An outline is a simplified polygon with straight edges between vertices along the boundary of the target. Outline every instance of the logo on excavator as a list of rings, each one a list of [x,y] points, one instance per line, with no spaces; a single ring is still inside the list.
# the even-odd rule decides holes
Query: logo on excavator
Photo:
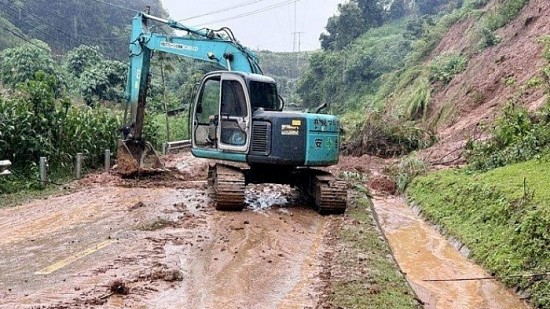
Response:
[[[196,46],[194,46],[182,44],[167,42],[162,42],[159,44],[163,47],[167,48],[184,50],[189,51],[196,52],[200,49]]]
[[[320,149],[322,146],[323,140],[319,138],[317,139],[315,139],[315,148]]]

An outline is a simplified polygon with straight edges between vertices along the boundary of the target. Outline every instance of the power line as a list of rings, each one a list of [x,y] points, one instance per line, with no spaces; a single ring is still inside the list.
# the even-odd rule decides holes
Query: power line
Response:
[[[237,9],[254,4],[256,3],[266,1],[264,0],[252,0],[254,1],[249,1],[230,6],[206,13],[205,13],[198,15],[193,16],[179,20],[177,21],[186,21],[197,18],[216,14],[219,13],[225,12]]]
[[[126,7],[121,6],[99,0],[91,0],[105,5],[106,5],[118,8],[129,11],[135,12],[136,13],[141,11],[137,10]]]
[[[226,18],[212,21],[208,23],[204,23],[199,26],[205,26],[211,24],[237,19],[257,14],[272,10],[277,8],[291,4],[296,2],[300,2],[302,0],[286,0],[286,1],[275,4],[262,8],[251,11]]]
[[[79,34],[80,37],[92,40],[102,41],[107,40],[120,40],[124,39],[127,40],[129,36],[110,37],[106,38],[95,37]],[[60,15],[60,14],[54,11],[46,9],[47,8],[41,7],[40,6],[39,10],[47,12],[51,15],[54,15],[62,19],[66,19],[68,17],[66,16]],[[27,4],[26,2],[26,7],[31,7],[35,9],[39,9],[37,8],[39,7],[31,5],[32,2],[28,2]]]

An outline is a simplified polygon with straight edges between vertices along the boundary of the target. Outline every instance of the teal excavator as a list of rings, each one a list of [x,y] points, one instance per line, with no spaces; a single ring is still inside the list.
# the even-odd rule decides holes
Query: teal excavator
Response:
[[[123,128],[124,139],[119,142],[117,158],[119,169],[124,175],[134,174],[149,169],[161,168],[162,164],[149,143],[142,138],[147,92],[150,81],[150,62],[153,52],[163,52],[219,65],[221,70],[208,73],[202,79],[189,112],[190,122],[192,153],[196,157],[213,159],[215,163],[209,165],[208,182],[218,210],[243,210],[246,184],[274,183],[290,185],[300,190],[314,205],[321,214],[342,213],[346,210],[347,189],[345,183],[319,167],[325,167],[336,164],[339,158],[340,130],[339,122],[336,116],[312,113],[283,112],[284,102],[278,94],[275,80],[263,75],[255,54],[237,42],[232,32],[227,27],[216,30],[195,28],[140,12],[133,19],[130,47],[130,64],[126,92],[131,112]],[[166,25],[185,35],[173,35],[153,33],[148,25],[152,21]]]

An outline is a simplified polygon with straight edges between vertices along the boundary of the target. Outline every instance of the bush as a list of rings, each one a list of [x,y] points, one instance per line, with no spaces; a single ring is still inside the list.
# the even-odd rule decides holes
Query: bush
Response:
[[[433,133],[419,127],[414,123],[410,121],[404,121],[389,114],[370,111],[364,117],[364,124],[360,134],[361,138],[354,139],[345,146],[344,154],[353,155],[367,154],[385,157],[391,157],[404,155],[416,150],[426,148],[433,144],[436,139]]]
[[[517,16],[523,8],[530,0],[503,0],[497,8],[496,11],[492,12],[485,16],[484,23],[488,28],[489,30],[494,31],[504,26],[517,17]]]
[[[428,170],[428,167],[425,162],[418,157],[416,153],[411,153],[400,161],[397,167],[397,173],[395,176],[395,180],[397,187],[398,192],[403,193],[415,177],[426,174]]]
[[[527,110],[512,101],[505,107],[500,115],[496,120],[494,126],[491,131],[491,137],[485,141],[469,141],[466,146],[466,155],[470,169],[477,170],[487,170],[512,163],[524,161],[539,157],[550,149],[550,104],[547,105],[534,115],[530,115]]]
[[[436,57],[432,62],[429,67],[430,75],[430,82],[435,82],[439,81],[448,84],[454,77],[456,75],[464,71],[467,66],[468,60],[465,56],[457,54],[447,54]]]

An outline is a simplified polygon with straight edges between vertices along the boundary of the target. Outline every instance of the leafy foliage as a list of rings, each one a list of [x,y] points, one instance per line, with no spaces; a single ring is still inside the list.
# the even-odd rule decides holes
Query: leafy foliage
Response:
[[[403,22],[395,22],[369,31],[351,44],[343,51],[316,52],[311,55],[308,68],[299,82],[297,91],[301,97],[306,107],[313,107],[325,102],[329,103],[335,111],[341,111],[350,108],[359,106],[357,100],[351,99],[353,93],[361,93],[365,91],[365,86],[371,84],[383,74],[397,69],[403,65],[407,53],[410,49],[410,42],[400,34],[404,26]]]
[[[21,45],[19,47],[7,49],[0,52],[0,64],[1,80],[4,85],[13,88],[20,83],[33,79],[34,75],[40,70],[50,75],[59,75],[52,57],[48,45],[39,41],[32,41],[34,42]]]
[[[418,157],[416,153],[413,152],[405,157],[406,158],[401,159],[397,165],[396,171],[394,176],[397,187],[397,192],[404,193],[407,188],[414,178],[424,175],[428,172],[428,167],[426,163]]]
[[[521,10],[529,1],[527,0],[502,0],[495,10],[489,11],[489,13],[484,15],[479,23],[474,37],[480,42],[479,45],[481,49],[483,49],[500,43],[501,39],[496,35],[495,31],[504,26],[514,19],[519,14]]]
[[[321,47],[326,50],[341,50],[350,43],[367,29],[367,27],[363,18],[362,13],[356,1],[350,1],[342,4],[338,4],[339,15],[330,17],[327,23],[326,28],[328,34],[324,33],[320,35]]]
[[[353,139],[347,146],[344,153],[351,155],[369,154],[384,157],[392,157],[404,155],[416,150],[426,148],[435,142],[435,136],[430,132],[417,126],[411,121],[405,122],[392,116],[391,114],[372,111],[364,115],[364,121],[362,125],[363,134],[360,139]]]
[[[467,156],[470,168],[474,170],[486,170],[539,157],[550,149],[550,105],[548,105],[534,115],[530,115],[527,110],[516,103],[512,101],[503,109],[501,114],[496,120],[494,126],[491,131],[491,136],[488,140],[479,142],[474,141],[470,141],[467,146]]]
[[[98,100],[103,100],[119,102],[124,99],[124,89],[127,73],[127,69],[126,65],[118,61],[105,60],[99,51],[99,47],[93,47],[82,45],[72,50],[66,55],[65,66],[71,80],[71,84],[74,88],[79,90],[79,94],[89,106]]]
[[[127,55],[127,50],[129,34],[129,23],[136,13],[131,10],[145,10],[146,6],[150,6],[152,14],[156,16],[167,17],[160,0],[117,0],[100,2],[72,0],[52,1],[44,0],[22,1],[0,0],[1,7],[0,16],[14,26],[16,32],[23,33],[28,37],[38,39],[47,43],[56,54],[63,54],[81,45],[99,46],[102,53],[114,59],[125,59]],[[21,39],[18,39],[12,43],[20,43]]]
[[[35,165],[39,157],[47,156],[52,168],[66,168],[71,162],[77,152],[82,152],[86,157],[87,166],[92,167],[99,166],[102,162],[102,155],[105,149],[111,149],[114,153],[117,131],[120,121],[111,111],[101,108],[92,109],[73,105],[66,97],[56,101],[54,94],[55,88],[55,78],[42,72],[37,72],[34,79],[20,85],[21,96],[5,99],[0,99],[0,157],[11,160],[16,170],[26,171],[26,167]]]

